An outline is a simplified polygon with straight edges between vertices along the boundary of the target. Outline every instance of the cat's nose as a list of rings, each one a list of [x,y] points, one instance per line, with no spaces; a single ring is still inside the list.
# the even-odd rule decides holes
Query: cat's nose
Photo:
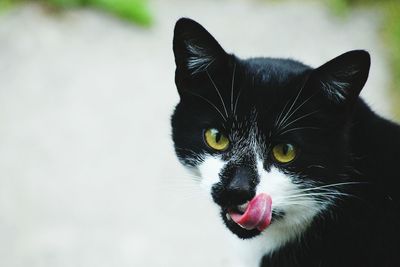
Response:
[[[227,168],[223,174],[221,178],[221,182],[214,184],[212,188],[211,193],[213,200],[219,205],[223,207],[230,207],[240,205],[245,203],[253,199],[256,193],[256,186],[258,182],[258,178],[256,170],[246,167],[240,167],[238,168]]]
[[[239,168],[225,187],[227,198],[231,200],[235,204],[241,204],[252,199],[255,195],[254,175],[252,172],[244,168]]]

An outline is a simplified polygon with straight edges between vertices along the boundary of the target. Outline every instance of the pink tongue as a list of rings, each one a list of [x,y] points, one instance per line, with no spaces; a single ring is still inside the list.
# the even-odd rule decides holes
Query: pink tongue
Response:
[[[265,193],[261,193],[253,198],[250,202],[244,214],[240,214],[235,212],[229,212],[229,214],[233,220],[242,227],[248,230],[251,230],[256,228],[260,231],[262,231],[268,227],[271,221],[272,213],[271,207],[272,203],[272,199],[269,195]]]

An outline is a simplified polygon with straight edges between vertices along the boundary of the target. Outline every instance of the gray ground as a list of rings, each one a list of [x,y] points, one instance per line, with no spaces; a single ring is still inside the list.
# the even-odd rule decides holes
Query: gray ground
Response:
[[[189,16],[202,22],[216,37],[227,50],[243,57],[258,55],[288,57],[293,57],[315,66],[347,50],[359,48],[369,49],[373,58],[370,80],[364,93],[374,109],[388,115],[389,109],[385,89],[388,83],[387,64],[378,35],[379,25],[379,14],[369,11],[356,11],[346,19],[335,18],[323,7],[315,3],[302,4],[293,2],[271,4],[249,1],[175,1],[153,1],[157,22],[152,30],[144,30],[120,21],[107,15],[92,11],[77,11],[58,16],[48,14],[36,6],[23,6],[0,17],[0,266],[92,267],[113,266],[229,266],[230,257],[224,230],[215,210],[180,167],[174,156],[170,139],[169,116],[178,98],[173,81],[174,66],[171,45],[173,25],[179,16]]]

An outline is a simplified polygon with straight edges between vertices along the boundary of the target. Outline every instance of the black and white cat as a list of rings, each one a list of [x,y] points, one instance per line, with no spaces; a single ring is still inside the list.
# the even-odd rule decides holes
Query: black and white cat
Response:
[[[173,44],[176,66],[175,80],[180,99],[172,117],[172,135],[177,155],[181,163],[201,178],[201,184],[220,208],[222,221],[230,231],[240,239],[249,256],[259,266],[278,267],[313,266],[400,266],[400,198],[398,185],[400,180],[400,127],[374,113],[359,96],[369,74],[370,56],[366,51],[358,50],[345,53],[315,69],[294,60],[269,58],[254,58],[243,60],[225,52],[215,39],[199,24],[189,19],[183,18],[176,23]]]

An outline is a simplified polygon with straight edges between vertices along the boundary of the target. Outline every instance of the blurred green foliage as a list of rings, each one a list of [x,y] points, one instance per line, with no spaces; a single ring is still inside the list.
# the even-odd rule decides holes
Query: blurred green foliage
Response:
[[[139,24],[143,26],[150,26],[153,20],[148,4],[148,0],[42,0],[53,7],[60,9],[65,9],[74,8],[82,6],[90,6],[105,10],[120,17],[125,19]]]
[[[71,8],[78,7],[78,6],[86,4],[86,1],[80,0],[47,0],[47,2],[54,6],[55,6],[59,8]]]
[[[396,0],[392,0],[387,2],[385,9],[385,26],[383,30],[384,36],[387,41],[388,47],[387,45],[389,55],[391,60],[393,75],[393,80],[392,85],[396,100],[395,107],[394,111],[397,118],[400,118],[400,1]]]
[[[0,0],[0,13],[1,13],[5,10],[6,10],[11,7],[12,3],[11,0]]]
[[[143,25],[151,25],[152,19],[147,3],[147,1],[143,0],[91,0],[91,4],[112,12],[123,18],[133,21],[137,22]]]
[[[397,118],[400,118],[400,0],[378,0],[380,1],[372,0],[327,0],[329,5],[334,12],[339,15],[345,16],[351,8],[363,6],[380,9],[384,14],[383,19],[384,19],[382,27],[382,37],[384,38],[387,55],[390,60],[392,75],[392,82],[391,87],[393,88],[392,92],[394,95],[394,112]]]
[[[329,6],[332,11],[337,15],[343,16],[346,15],[349,9],[349,0],[329,0],[328,3]]]

